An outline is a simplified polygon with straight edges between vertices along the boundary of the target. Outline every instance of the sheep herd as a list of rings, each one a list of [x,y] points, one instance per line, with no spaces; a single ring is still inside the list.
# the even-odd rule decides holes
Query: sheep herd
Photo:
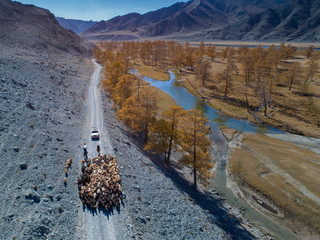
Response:
[[[114,207],[119,207],[120,203],[123,199],[122,189],[120,183],[120,179],[118,166],[115,157],[114,157],[104,155],[91,159],[87,162],[82,161],[81,174],[78,180],[78,186],[80,198],[82,199],[82,203],[93,209],[100,207],[104,208],[107,211]]]

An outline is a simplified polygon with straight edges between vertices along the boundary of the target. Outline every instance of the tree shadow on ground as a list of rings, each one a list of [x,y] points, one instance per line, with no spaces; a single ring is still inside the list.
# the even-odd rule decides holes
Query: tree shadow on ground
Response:
[[[156,167],[172,180],[176,187],[181,190],[187,193],[192,200],[199,206],[208,213],[208,218],[210,222],[215,224],[223,230],[232,239],[242,240],[255,239],[255,238],[252,234],[242,227],[240,221],[235,217],[229,214],[227,209],[225,208],[220,200],[216,198],[210,193],[206,192],[202,193],[195,188],[193,184],[188,181],[178,172],[177,172],[173,166],[167,166],[159,156],[155,156],[151,154],[146,153]]]
[[[143,150],[144,143],[143,134],[137,136],[131,133],[125,128],[120,128],[121,132],[130,139],[132,140],[139,150],[149,158],[157,169],[162,172],[165,176],[170,178],[175,186],[181,191],[186,192],[193,201],[193,202],[199,206],[205,211],[207,212],[208,220],[213,223],[225,232],[226,235],[231,239],[241,240],[245,240],[256,239],[252,234],[241,226],[241,222],[236,218],[228,213],[228,210],[223,206],[222,202],[211,194],[207,192],[203,193],[198,191],[195,187],[178,172],[174,166],[167,166],[164,162],[162,156],[153,154],[149,152]]]

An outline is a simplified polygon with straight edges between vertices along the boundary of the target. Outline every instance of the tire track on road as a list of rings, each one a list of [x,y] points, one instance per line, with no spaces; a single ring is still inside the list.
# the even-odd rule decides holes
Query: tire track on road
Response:
[[[102,154],[109,154],[114,155],[113,149],[110,141],[110,137],[107,131],[104,127],[103,120],[103,112],[100,93],[99,86],[102,66],[95,62],[95,60],[91,60],[95,68],[91,78],[88,90],[87,103],[89,116],[88,116],[87,120],[89,120],[85,126],[85,138],[87,145],[89,158],[97,157],[97,145],[100,145]],[[105,213],[97,211],[98,212],[92,212],[87,209],[83,213],[83,220],[86,234],[85,238],[89,240],[115,240],[116,238],[114,223],[114,220],[112,215],[107,216]],[[93,126],[99,131],[100,137],[99,141],[91,141],[90,134]]]

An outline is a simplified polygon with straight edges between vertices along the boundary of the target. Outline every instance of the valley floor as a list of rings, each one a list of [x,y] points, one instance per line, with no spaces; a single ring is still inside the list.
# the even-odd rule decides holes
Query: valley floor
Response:
[[[233,146],[238,145],[233,151],[228,161],[228,170],[229,182],[234,182],[237,184],[229,184],[234,191],[236,195],[247,200],[251,207],[261,212],[290,229],[300,237],[315,236],[319,234],[318,224],[319,220],[320,202],[318,178],[319,174],[319,148],[320,140],[297,136],[297,138],[293,135],[288,135],[288,140],[281,135],[281,140],[261,135],[244,134],[242,140],[234,139],[228,143]],[[300,141],[300,146],[292,144],[294,140]],[[238,140],[237,144],[231,143]]]

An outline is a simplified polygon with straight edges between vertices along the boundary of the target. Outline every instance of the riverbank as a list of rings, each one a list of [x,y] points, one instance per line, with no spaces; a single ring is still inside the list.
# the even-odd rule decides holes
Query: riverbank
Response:
[[[319,188],[317,179],[311,179],[320,175],[319,163],[320,155],[313,151],[285,142],[264,136],[258,135],[244,134],[241,141],[231,136],[229,139],[229,145],[237,142],[237,147],[233,147],[232,153],[228,160],[227,175],[229,186],[239,198],[245,199],[252,208],[266,215],[270,218],[282,225],[287,227],[301,238],[315,236],[319,236],[318,219],[320,211],[320,196],[316,189]],[[306,138],[309,147],[311,147],[310,141]],[[297,140],[301,141],[301,137],[297,136]],[[295,141],[292,136],[290,141]],[[312,147],[317,148],[317,142],[316,144]]]
[[[147,76],[154,79],[161,81],[166,81],[170,80],[170,76],[168,72],[168,69],[164,69],[159,67],[154,67],[144,64],[140,61],[137,61],[137,62],[134,67],[137,69],[142,76]]]
[[[172,167],[167,167],[160,156],[150,155],[146,152],[141,150],[143,144],[139,142],[139,139],[135,138],[125,126],[116,119],[113,104],[109,99],[106,93],[102,89],[102,102],[104,106],[105,126],[111,137],[111,144],[116,155],[120,171],[121,183],[122,189],[126,196],[121,211],[125,211],[128,217],[122,225],[127,227],[123,230],[129,238],[138,239],[175,239],[179,238],[194,239],[259,239],[268,239],[243,216],[240,210],[234,208],[222,199],[218,193],[197,191],[192,187],[192,180],[186,179],[180,172],[176,164],[177,160],[172,160]]]
[[[220,83],[212,86],[213,82],[209,80],[206,87],[202,87],[196,79],[194,72],[184,68],[181,72],[175,71],[176,76],[188,92],[200,99],[205,96],[207,105],[217,110],[224,115],[236,119],[245,119],[256,124],[261,124],[262,122],[267,125],[274,127],[289,133],[318,138],[320,137],[320,128],[316,123],[317,119],[315,114],[305,114],[304,108],[313,109],[319,108],[317,91],[320,91],[320,87],[316,84],[311,90],[309,101],[299,94],[299,89],[295,86],[293,92],[284,87],[278,87],[280,93],[273,96],[274,107],[270,108],[269,113],[265,116],[262,109],[256,112],[248,111],[244,103],[243,95],[240,92],[236,94],[234,92],[231,97],[226,97],[217,90]],[[137,68],[142,75],[161,81],[166,81],[170,79],[163,69],[156,68],[140,63]],[[211,73],[216,73],[225,67],[226,63],[219,58],[210,64],[211,77],[215,77]],[[255,97],[249,95],[249,100],[254,107],[260,104]],[[300,64],[306,64],[306,60],[302,56],[298,56],[299,60],[294,60],[302,63]],[[233,88],[242,89],[241,83],[234,83]],[[288,61],[288,63],[281,63],[285,65],[292,61]],[[287,99],[291,99],[289,102]]]
[[[228,96],[225,96],[224,90],[225,82],[218,80],[217,75],[225,69],[227,65],[227,60],[224,60],[220,52],[214,60],[209,62],[209,76],[204,86],[196,79],[195,72],[186,67],[182,69],[179,76],[184,87],[192,94],[200,98],[204,97],[207,104],[227,116],[238,119],[246,119],[257,124],[262,122],[266,124],[290,133],[317,138],[320,137],[319,116],[320,103],[319,98],[320,84],[316,80],[308,85],[304,90],[297,80],[293,83],[291,91],[289,89],[287,80],[283,80],[283,75],[277,75],[273,78],[275,82],[272,87],[272,96],[268,96],[270,103],[268,103],[267,116],[264,115],[264,107],[261,107],[261,100],[256,96],[261,93],[257,93],[253,85],[248,88],[248,97],[251,110],[248,112],[247,110],[243,84],[241,78],[236,78],[237,74],[233,77]],[[308,61],[303,55],[296,54],[292,59],[279,62],[279,71],[289,71],[291,65],[295,63],[302,67],[307,67]],[[235,63],[235,68],[241,69],[240,64]],[[300,69],[298,74],[302,74]]]
[[[219,190],[223,195],[226,195],[227,199],[231,201],[235,206],[239,206],[245,208],[249,215],[251,220],[255,221],[267,231],[271,232],[282,239],[295,238],[293,233],[290,233],[287,229],[282,229],[275,224],[268,220],[269,216],[267,213],[265,217],[263,217],[248,208],[245,203],[237,204],[241,201],[238,198],[242,196],[244,201],[248,203],[252,209],[255,209],[259,212],[266,213],[257,208],[254,204],[258,204],[257,201],[263,199],[260,195],[256,194],[252,189],[247,195],[242,194],[240,190],[238,191],[234,191],[236,184],[230,184],[234,181],[231,181],[233,174],[230,169],[223,167],[229,164],[228,157],[229,149],[222,144],[221,146],[220,142],[223,142],[223,139],[219,139],[219,129],[215,130],[213,134],[214,141],[213,148],[217,149],[214,153],[217,160],[217,164],[215,172],[216,177],[214,178],[213,183],[216,187],[217,185]],[[280,216],[284,215],[284,210],[282,210],[270,201],[264,200],[263,205],[268,209],[275,212]],[[157,86],[164,90],[172,93],[172,91],[167,89],[171,83],[164,83],[159,81],[147,80],[153,84],[151,85]],[[224,137],[230,141],[236,133],[237,131],[233,130],[229,130],[232,132],[228,134],[224,134]],[[173,94],[176,98],[178,96],[182,97],[181,93],[182,94],[187,95],[189,94],[185,91]],[[226,189],[226,185],[233,190],[233,194],[230,195]],[[231,143],[237,145],[241,144],[239,139],[238,143]],[[235,200],[231,195],[235,194],[236,198]],[[183,99],[182,104],[184,105],[185,101]],[[278,148],[277,151],[281,151],[281,148]],[[190,108],[190,104],[185,106]],[[276,195],[279,190],[275,190]],[[295,157],[289,156],[289,159]],[[300,227],[299,231],[303,232]],[[181,103],[181,99],[179,99],[180,105]],[[263,150],[261,154],[264,154]],[[226,178],[226,181],[222,180]],[[315,180],[311,180],[312,183]],[[233,146],[228,146],[231,148]],[[190,100],[190,97],[187,98]]]
[[[205,88],[200,87],[195,80],[195,77],[187,71],[181,73],[182,84],[188,92],[199,98],[204,97],[206,98],[206,104],[211,107],[220,111],[224,115],[236,119],[246,119],[249,121],[257,124],[263,122],[267,125],[277,128],[289,133],[316,138],[320,138],[320,128],[313,124],[288,113],[285,110],[285,114],[281,114],[281,108],[273,108],[271,113],[266,116],[265,117],[262,111],[256,112],[254,115],[252,112],[248,112],[245,106],[243,104],[242,106],[238,104],[236,99],[223,97],[211,93]],[[201,96],[197,94],[201,92]]]

